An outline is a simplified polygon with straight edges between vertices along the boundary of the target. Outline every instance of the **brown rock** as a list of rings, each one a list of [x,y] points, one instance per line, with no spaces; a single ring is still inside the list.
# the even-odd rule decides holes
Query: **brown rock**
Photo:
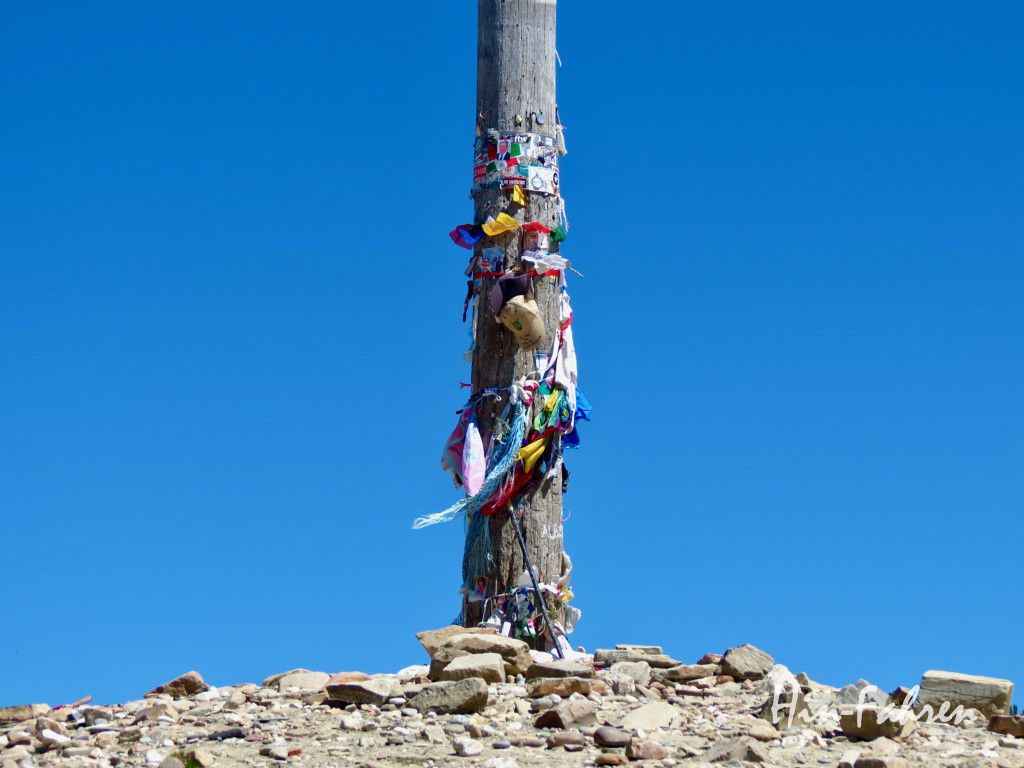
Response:
[[[626,748],[626,756],[631,760],[662,760],[668,757],[669,753],[668,749],[655,741],[647,740],[632,740]]]
[[[988,717],[1008,714],[1013,692],[1013,683],[1003,679],[932,670],[924,673],[920,687],[920,692],[917,703],[918,707],[931,706],[936,713],[943,704],[948,702],[948,712],[960,704],[966,709],[974,708],[978,710]]]
[[[580,745],[581,746],[585,744],[585,739],[582,733],[578,730],[557,731],[547,738],[547,747],[552,748]]]
[[[736,680],[759,679],[765,676],[774,664],[774,659],[767,653],[749,644],[727,650],[723,658],[721,667],[721,673],[732,677]]]
[[[627,764],[628,760],[624,754],[618,753],[602,753],[595,758],[595,765],[600,766],[614,766]]]
[[[720,654],[709,653],[700,658],[697,663],[698,665],[709,664],[720,665],[724,657]]]
[[[535,661],[528,671],[526,676],[530,678],[593,677],[595,673],[591,665],[559,659],[551,661]]]
[[[624,661],[634,662],[638,661],[646,663],[652,667],[661,668],[667,668],[679,665],[680,662],[664,654],[651,654],[633,650],[611,649],[597,649],[594,654],[594,665],[604,667],[609,667],[616,663]]]
[[[623,747],[630,743],[632,737],[629,732],[621,729],[610,726],[599,726],[594,733],[594,740],[597,745],[601,747],[609,747],[614,748]]]
[[[505,669],[502,656],[496,653],[481,653],[479,654],[468,654],[453,659],[441,672],[439,676],[440,680],[460,680],[472,677],[477,677],[491,683],[501,683],[505,681]]]
[[[382,705],[395,694],[398,687],[397,680],[383,677],[374,677],[363,680],[327,685],[326,690],[328,698],[333,701],[349,704],[367,704]]]
[[[440,629],[420,632],[416,636],[430,657],[433,658],[438,648],[447,640],[455,635],[466,634],[486,634],[497,635],[496,631],[491,628],[472,628],[453,625]]]
[[[209,690],[209,686],[197,671],[190,671],[177,678],[155,688],[146,696],[164,694],[176,698],[181,698],[191,696]]]
[[[997,715],[990,718],[988,725],[988,730],[992,732],[1024,739],[1024,716]]]
[[[441,714],[466,714],[484,710],[488,701],[488,685],[480,678],[474,677],[458,681],[434,683],[426,686],[408,702],[409,706],[423,712],[431,710]]]
[[[487,634],[462,633],[448,638],[438,647],[432,659],[430,671],[431,679],[438,679],[445,666],[458,657],[476,653],[498,653],[504,661],[506,675],[526,674],[534,662],[529,653],[529,646],[523,641],[501,635]]]
[[[711,677],[716,677],[720,672],[720,666],[711,664],[697,665],[689,665],[682,664],[659,671],[659,674],[666,679],[675,682],[686,682],[699,679]]]
[[[332,675],[325,686],[348,684],[347,683],[359,682],[370,679],[370,675],[357,671],[349,671],[347,672],[340,672]]]
[[[0,707],[0,724],[15,723],[41,716],[49,712],[51,707],[47,704],[39,703],[37,704],[29,704]]]
[[[908,764],[905,759],[892,755],[865,755],[858,758],[854,764],[854,768],[907,768]]]
[[[904,740],[916,727],[916,720],[912,717],[905,718],[905,722],[900,723],[897,719],[902,711],[893,707],[885,711],[871,705],[842,711],[840,715],[840,726],[844,734],[852,738],[864,740],[872,740],[883,737],[895,740]],[[886,717],[885,722],[881,722],[881,717],[884,713]]]
[[[527,689],[529,698],[537,698],[554,693],[566,699],[575,692],[587,697],[593,691],[604,695],[607,690],[603,682],[593,679],[570,677],[563,678],[539,678],[530,682]]]
[[[542,713],[535,721],[535,728],[555,728],[563,730],[571,728],[597,724],[597,707],[593,702],[583,699],[569,699]]]
[[[705,754],[703,759],[708,762],[723,762],[734,760],[757,762],[767,762],[769,758],[767,752],[763,746],[749,737],[745,736],[716,742]]]

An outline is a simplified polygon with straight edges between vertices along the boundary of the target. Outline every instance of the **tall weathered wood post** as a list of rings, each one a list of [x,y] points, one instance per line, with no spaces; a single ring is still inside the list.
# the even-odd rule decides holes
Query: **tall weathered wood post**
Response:
[[[477,135],[489,131],[538,133],[557,139],[557,120],[555,96],[556,46],[556,0],[478,0],[477,113]],[[487,387],[506,386],[537,367],[535,353],[520,350],[512,334],[488,315],[486,296],[493,281],[484,279],[477,292],[477,333],[472,365],[472,387],[476,393]],[[560,467],[555,467],[520,506],[526,546],[538,577],[543,581],[555,580],[560,574],[563,539]],[[494,515],[490,520],[491,568],[487,590],[493,594],[513,588],[526,567],[507,510]],[[558,286],[552,278],[534,277],[534,290],[547,335],[539,350],[549,350],[558,326]],[[559,196],[528,193],[526,206],[515,215],[521,222],[536,221],[553,228],[558,224]],[[479,190],[474,194],[476,222],[508,209],[511,190]],[[517,267],[522,243],[518,230],[492,239],[486,245],[503,247],[505,269]],[[489,431],[502,406],[493,403],[478,409],[482,429]],[[463,605],[466,625],[480,621],[480,603]]]

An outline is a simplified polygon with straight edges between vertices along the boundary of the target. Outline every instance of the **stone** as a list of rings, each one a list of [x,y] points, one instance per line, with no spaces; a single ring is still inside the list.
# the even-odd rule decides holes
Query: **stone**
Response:
[[[308,691],[322,691],[331,678],[329,674],[323,672],[300,670],[295,670],[278,677],[273,685],[280,691],[284,691],[290,688],[295,688]]]
[[[215,756],[207,750],[197,748],[189,751],[189,757],[201,768],[212,768],[215,762]]]
[[[664,653],[662,646],[651,645],[619,644],[614,647],[618,650],[626,650],[655,655],[659,655]]]
[[[730,676],[736,680],[759,679],[763,677],[770,671],[774,664],[774,659],[768,654],[752,645],[747,644],[727,650],[722,660],[721,667],[721,673]]]
[[[159,768],[185,768],[184,762],[176,756],[172,755],[163,759],[159,764]]]
[[[633,710],[623,717],[621,727],[628,730],[640,730],[649,731],[659,728],[669,728],[679,716],[678,710],[672,705],[662,701],[652,701]]]
[[[165,694],[175,698],[181,698],[191,696],[209,690],[209,686],[197,671],[190,671],[162,685],[158,686],[149,692],[146,696]]]
[[[858,758],[854,764],[854,768],[907,768],[908,764],[905,759],[892,755],[865,755]]]
[[[483,745],[479,742],[467,736],[459,736],[453,740],[453,746],[457,755],[465,757],[471,757],[479,755],[483,752]]]
[[[854,768],[855,764],[861,753],[861,750],[847,750],[842,753],[837,768]]]
[[[44,715],[50,711],[50,705],[43,703],[30,704],[9,706],[0,707],[0,724],[16,723],[35,718]]]
[[[633,739],[626,748],[625,755],[631,760],[663,760],[669,756],[669,752],[667,748],[656,742],[651,740],[643,740]]]
[[[496,631],[491,628],[472,628],[453,625],[439,629],[426,631],[415,634],[417,638],[429,656],[433,658],[438,648],[451,637],[462,634],[484,634],[497,635]]]
[[[593,666],[573,661],[559,659],[550,661],[535,661],[526,674],[528,679],[539,678],[584,677],[593,677],[595,673]]]
[[[1008,714],[1013,693],[1013,682],[1002,679],[962,674],[944,671],[930,670],[923,675],[916,707],[931,706],[936,713],[944,702],[949,702],[948,713],[961,704],[965,708],[977,709],[986,717]]]
[[[666,679],[675,682],[686,682],[708,677],[714,677],[718,675],[720,670],[720,665],[706,664],[691,665],[681,664],[660,671],[659,674]]]
[[[598,666],[609,667],[616,663],[624,661],[645,662],[652,667],[667,668],[679,665],[680,662],[664,654],[652,654],[634,650],[612,649],[597,649],[594,654],[594,664]]]
[[[835,695],[835,705],[840,708],[856,705],[861,702],[868,704],[874,704],[878,706],[883,706],[889,703],[889,696],[879,688],[862,679],[855,683],[844,687],[838,690]]]
[[[697,662],[697,664],[712,664],[717,666],[721,664],[723,657],[721,654],[708,653],[701,657]]]
[[[630,732],[610,726],[601,726],[595,729],[593,736],[595,743],[601,747],[617,748],[626,746],[632,739]]]
[[[553,748],[580,745],[585,745],[585,738],[579,730],[564,730],[558,731],[548,737],[547,742],[548,748]]]
[[[610,667],[609,672],[613,674],[632,678],[638,685],[647,686],[651,683],[652,671],[650,665],[645,662],[639,661],[624,661],[617,662]]]
[[[427,685],[417,694],[410,699],[407,704],[421,712],[432,710],[440,714],[466,714],[483,710],[487,706],[488,698],[487,684],[481,678],[468,678],[460,681],[439,682]]]
[[[347,683],[360,682],[370,679],[370,675],[366,673],[358,671],[347,671],[333,674],[324,686],[337,685],[342,685]]]
[[[381,706],[396,693],[397,682],[394,678],[378,677],[362,680],[335,684],[327,683],[326,690],[328,698],[333,701],[350,704],[370,704]]]
[[[495,653],[481,653],[479,654],[470,654],[453,659],[443,670],[440,676],[440,680],[460,680],[472,677],[479,678],[491,683],[503,683],[505,679],[505,669],[502,655]]]
[[[618,753],[602,753],[595,758],[594,764],[597,766],[614,766],[627,764],[628,760],[624,754]]]
[[[527,694],[531,699],[555,694],[566,699],[574,693],[585,696],[589,696],[593,692],[604,694],[607,690],[603,682],[594,679],[570,677],[562,678],[540,678],[532,680],[527,687]]]
[[[1024,716],[997,715],[990,718],[987,726],[988,730],[995,733],[1024,739]]]
[[[151,722],[156,722],[162,717],[169,718],[171,722],[177,722],[180,717],[178,710],[166,702],[156,702],[144,708],[137,713],[134,719],[135,724],[146,721]]]
[[[524,641],[496,634],[463,633],[451,636],[438,647],[432,658],[431,671],[431,678],[436,679],[445,666],[457,657],[470,654],[498,653],[503,659],[506,675],[526,674],[534,662],[529,652],[529,647]]]
[[[894,707],[882,708],[875,706],[865,706],[840,711],[840,727],[847,737],[864,740],[872,740],[884,737],[899,741],[904,739],[915,730],[916,720],[912,717],[901,717],[903,711]]]
[[[779,737],[780,735],[779,731],[768,722],[758,721],[750,726],[747,731],[747,735],[761,742],[767,742]]]
[[[37,735],[38,740],[45,746],[50,747],[68,745],[72,740],[67,736],[49,728],[43,728]]]
[[[594,725],[597,721],[597,706],[592,702],[582,698],[573,698],[562,702],[542,713],[536,720],[534,724],[536,728],[555,728],[564,730],[575,727]]]
[[[734,760],[757,762],[769,762],[768,754],[763,746],[749,737],[745,736],[718,741],[704,754],[703,759],[707,762],[723,762]]]

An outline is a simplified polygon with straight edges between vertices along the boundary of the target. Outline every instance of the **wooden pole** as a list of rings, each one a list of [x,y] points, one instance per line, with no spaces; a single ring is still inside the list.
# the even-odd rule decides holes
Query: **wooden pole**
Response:
[[[490,130],[538,133],[556,139],[555,68],[556,0],[478,0],[477,115],[477,135]],[[476,296],[477,335],[472,364],[472,389],[506,386],[537,368],[535,353],[520,350],[512,333],[494,321],[487,307],[487,294],[493,281],[483,280]],[[539,579],[546,582],[559,578],[563,541],[560,461],[536,490],[526,496],[521,505],[523,538]],[[487,576],[489,593],[496,594],[514,588],[526,565],[507,512],[499,512],[490,520],[491,570]],[[539,351],[549,351],[558,328],[558,285],[550,278],[534,278],[534,292],[547,333]],[[514,216],[522,222],[536,221],[554,229],[558,222],[559,197],[527,192],[527,205]],[[509,209],[511,190],[481,190],[474,195],[477,222]],[[518,267],[521,244],[519,231],[485,239],[487,247],[503,247],[505,269]],[[489,432],[502,406],[484,400],[477,412],[482,431]],[[463,603],[465,624],[474,625],[480,621],[481,603]]]

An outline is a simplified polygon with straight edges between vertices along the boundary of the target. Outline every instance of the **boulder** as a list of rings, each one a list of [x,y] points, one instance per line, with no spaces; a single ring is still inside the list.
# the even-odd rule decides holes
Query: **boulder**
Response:
[[[613,674],[632,678],[637,685],[647,686],[650,684],[652,673],[651,667],[646,662],[636,661],[624,661],[613,664],[609,671]]]
[[[398,693],[397,679],[381,676],[367,678],[366,680],[338,683],[328,683],[326,690],[328,699],[336,702],[359,705],[364,704],[383,705],[390,698]]]
[[[951,712],[958,706],[976,709],[987,717],[1008,714],[1014,687],[1012,682],[1002,679],[932,670],[924,673],[916,706],[922,708],[929,705],[936,714],[943,703],[948,702],[947,712]]]
[[[854,764],[854,768],[907,768],[908,764],[906,760],[900,757],[893,755],[877,755],[867,754],[859,757]],[[962,763],[959,765],[974,765],[974,763]]]
[[[599,649],[594,652],[594,662],[596,666],[609,667],[616,663],[625,661],[644,662],[652,667],[665,668],[676,666],[681,663],[664,654],[655,654],[626,649]]]
[[[469,654],[455,658],[445,666],[440,675],[440,679],[444,681],[455,681],[470,678],[480,678],[490,683],[501,683],[505,681],[505,669],[502,656],[496,653],[482,653],[478,654]]]
[[[339,685],[354,682],[364,681],[369,679],[371,675],[357,671],[350,671],[346,672],[340,672],[332,675],[324,686]]]
[[[51,707],[47,704],[41,703],[31,704],[8,706],[0,707],[0,724],[6,724],[19,722],[41,716],[49,712]]]
[[[659,728],[669,728],[679,716],[679,712],[673,705],[659,701],[652,701],[633,710],[623,717],[621,724],[622,728],[633,731],[638,730],[650,731]]]
[[[655,741],[634,739],[630,742],[625,751],[626,757],[632,760],[662,760],[668,757],[669,753],[668,749]]]
[[[438,648],[448,639],[458,634],[481,634],[498,635],[493,628],[464,627],[456,625],[452,625],[441,629],[419,632],[416,636],[430,657],[433,658]]]
[[[631,741],[632,737],[630,732],[622,729],[609,726],[600,726],[594,732],[593,736],[596,744],[601,747],[613,748],[624,747]]]
[[[627,764],[628,759],[623,753],[602,753],[597,756],[594,761],[594,766],[617,766]]]
[[[422,690],[408,701],[408,706],[423,712],[432,710],[440,714],[467,714],[484,710],[488,701],[488,685],[480,678],[474,677],[458,681],[447,681],[425,685]]]
[[[889,702],[889,695],[866,680],[860,679],[856,683],[848,685],[838,690],[835,695],[835,705],[840,708],[855,706],[862,701],[867,704],[873,704],[879,706],[883,706]]]
[[[754,762],[767,762],[769,758],[767,751],[764,746],[748,736],[744,736],[720,741],[712,745],[704,755],[703,760],[707,762],[724,762],[734,760]]]
[[[455,738],[452,743],[454,749],[457,755],[465,757],[472,757],[482,754],[484,745],[468,736],[463,735]]]
[[[774,660],[769,654],[749,644],[727,650],[722,660],[721,673],[730,676],[736,680],[759,679],[763,677],[770,671],[774,664]]]
[[[566,699],[574,693],[588,696],[593,692],[604,694],[607,689],[601,681],[590,678],[566,677],[562,678],[538,678],[531,681],[527,688],[527,694],[531,699],[555,694]]]
[[[571,698],[560,703],[556,706],[541,713],[533,725],[538,728],[555,728],[562,730],[584,726],[595,725],[597,721],[597,707],[593,702],[582,698]]]
[[[662,646],[652,645],[620,644],[616,644],[615,648],[618,650],[625,650],[648,654],[659,655],[664,653]]]
[[[1024,716],[997,715],[990,718],[988,725],[988,730],[995,733],[1024,739]]]
[[[526,674],[527,678],[589,677],[593,677],[595,673],[592,665],[566,660],[558,659],[550,661],[535,661]]]
[[[332,676],[324,672],[301,670],[294,670],[287,673],[277,676],[275,682],[270,685],[282,692],[290,688],[296,688],[306,691],[322,691]]]
[[[715,664],[702,664],[692,665],[681,664],[659,671],[659,674],[667,680],[675,682],[687,682],[693,680],[709,677],[717,676],[720,671],[720,666]]]
[[[166,683],[155,688],[145,695],[149,696],[165,694],[175,698],[182,698],[194,695],[209,690],[209,686],[198,672],[193,670],[186,673]]]
[[[881,737],[902,741],[916,728],[916,720],[912,717],[902,717],[904,711],[894,707],[883,709],[876,706],[865,706],[857,708],[847,709],[840,712],[840,728],[847,737],[863,740],[873,740]]]
[[[432,657],[431,678],[437,680],[444,668],[457,657],[469,654],[497,653],[503,658],[506,675],[526,674],[534,662],[529,652],[529,647],[524,641],[495,634],[462,633],[448,638],[439,646]]]

